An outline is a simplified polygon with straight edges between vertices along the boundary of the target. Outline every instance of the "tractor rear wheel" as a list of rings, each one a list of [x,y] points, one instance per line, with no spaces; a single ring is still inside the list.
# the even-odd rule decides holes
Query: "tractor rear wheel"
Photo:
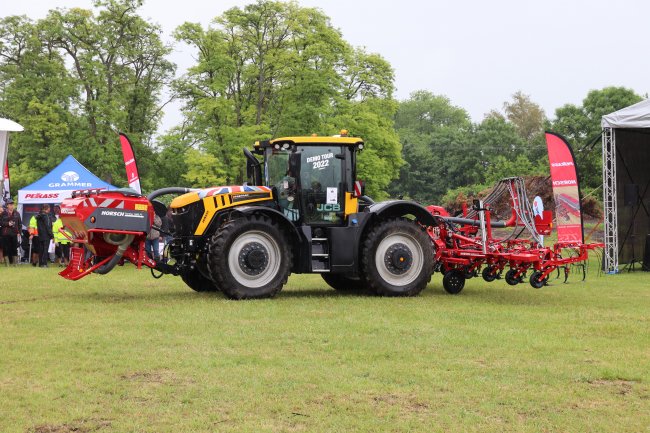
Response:
[[[210,276],[230,299],[239,299],[268,298],[276,295],[287,281],[291,266],[291,252],[287,238],[277,223],[263,215],[253,215],[229,221],[219,228],[212,238],[210,244],[208,258]]]
[[[182,279],[184,283],[197,292],[210,292],[219,291],[219,287],[209,278],[205,277],[198,269],[194,269],[188,273],[181,275],[181,279]]]
[[[375,225],[365,237],[362,250],[362,271],[370,289],[375,293],[382,296],[416,296],[424,289],[431,278],[433,270],[433,250],[430,239],[424,230],[415,222],[400,218],[386,220]]]
[[[355,292],[364,290],[366,286],[365,282],[360,278],[356,278],[350,277],[344,274],[339,274],[323,273],[321,275],[323,279],[329,286],[338,291],[343,292]]]

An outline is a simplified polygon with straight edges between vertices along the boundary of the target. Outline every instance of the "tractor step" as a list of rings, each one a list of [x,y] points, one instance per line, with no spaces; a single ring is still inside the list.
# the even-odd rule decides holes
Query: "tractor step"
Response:
[[[330,263],[329,244],[327,238],[320,237],[316,237],[311,239],[311,264],[312,272],[316,272],[321,273],[330,271]]]

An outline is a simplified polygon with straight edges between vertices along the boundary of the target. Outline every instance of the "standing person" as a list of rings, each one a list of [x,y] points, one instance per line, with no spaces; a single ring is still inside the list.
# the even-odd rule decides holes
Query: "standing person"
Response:
[[[63,224],[59,214],[56,214],[57,218],[53,225],[53,231],[55,246],[55,250],[57,259],[59,259],[59,265],[63,267],[67,266],[69,261],[70,246],[70,242],[68,238],[59,230],[66,227]]]
[[[39,267],[48,267],[48,259],[49,253],[48,251],[50,242],[53,238],[52,223],[52,218],[50,214],[50,206],[47,204],[42,205],[40,213],[36,217],[38,234],[37,236],[40,249]]]
[[[165,251],[166,246],[170,243],[172,239],[172,235],[174,231],[174,228],[171,209],[168,209],[165,215],[162,219],[161,231],[161,235],[163,242],[163,262],[167,263],[166,262],[166,258],[164,257]]]
[[[20,215],[15,209],[13,200],[9,199],[7,201],[7,208],[0,218],[1,234],[3,239],[4,253],[4,260],[7,265],[16,265],[18,242],[18,236],[20,233],[22,223]]]
[[[4,236],[1,235],[1,234],[4,229],[2,222],[4,220],[6,212],[6,207],[3,205],[4,206],[0,207],[0,264],[4,262],[5,262],[4,250],[6,249]]]
[[[32,266],[36,266],[39,260],[40,246],[38,239],[37,215],[33,215],[30,219],[28,230],[29,236],[29,240],[31,255],[30,259]]]
[[[156,229],[161,227],[162,223],[162,219],[156,214],[154,218],[154,223],[149,232],[146,239],[145,244],[145,250],[150,257],[156,261],[160,261],[159,246],[160,231]]]

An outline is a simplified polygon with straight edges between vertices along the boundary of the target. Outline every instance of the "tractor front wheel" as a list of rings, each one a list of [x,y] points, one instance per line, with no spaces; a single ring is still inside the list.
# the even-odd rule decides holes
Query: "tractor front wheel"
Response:
[[[433,270],[433,249],[429,238],[425,231],[415,222],[400,218],[386,220],[379,223],[368,232],[363,243],[362,256],[362,271],[370,289],[375,293],[382,296],[416,296],[425,288],[431,277]]]
[[[229,298],[238,299],[268,298],[276,295],[287,281],[291,266],[291,252],[287,238],[277,223],[263,215],[253,215],[232,220],[220,227],[211,239],[208,262],[211,277]]]

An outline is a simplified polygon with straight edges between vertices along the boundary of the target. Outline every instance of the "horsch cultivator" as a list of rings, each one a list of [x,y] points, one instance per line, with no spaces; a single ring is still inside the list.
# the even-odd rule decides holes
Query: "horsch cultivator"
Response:
[[[589,251],[600,250],[604,245],[599,243],[585,244],[580,241],[567,241],[557,242],[551,248],[543,246],[543,236],[551,233],[552,225],[552,215],[550,211],[544,211],[535,216],[527,197],[524,183],[521,178],[508,178],[499,182],[488,196],[483,201],[476,201],[470,210],[465,209],[462,218],[450,216],[443,208],[429,205],[428,210],[437,217],[438,224],[427,229],[434,245],[436,265],[436,269],[443,273],[443,286],[448,293],[456,294],[462,290],[467,279],[481,275],[484,280],[490,282],[500,278],[505,270],[504,280],[512,286],[524,281],[530,271],[529,283],[535,288],[540,288],[546,284],[551,274],[563,270],[567,282],[571,267],[577,266],[582,269],[584,281]],[[510,194],[511,216],[508,221],[492,221],[491,207],[505,194]],[[504,237],[494,236],[494,229],[511,228],[510,234]],[[530,239],[519,239],[522,232],[527,232]]]

